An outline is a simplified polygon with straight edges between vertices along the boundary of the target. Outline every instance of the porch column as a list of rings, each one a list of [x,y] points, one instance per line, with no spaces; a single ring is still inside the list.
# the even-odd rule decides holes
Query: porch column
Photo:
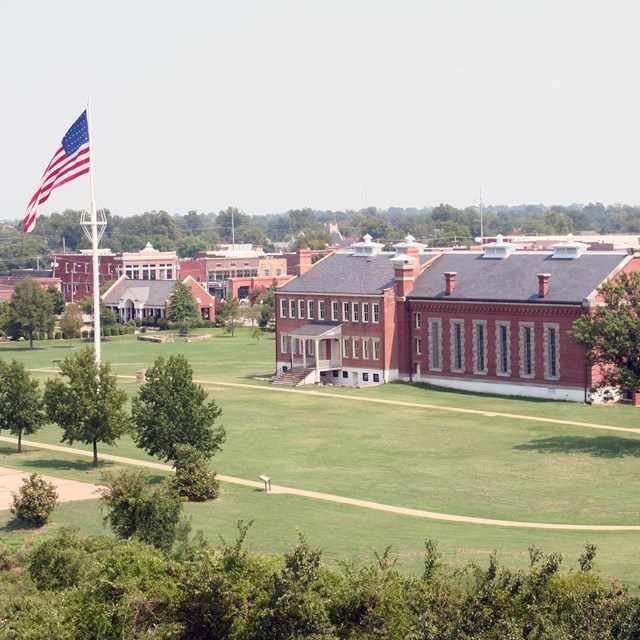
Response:
[[[306,369],[306,347],[307,343],[306,342],[306,338],[302,338],[301,340],[302,347],[302,351],[303,369],[307,370]]]
[[[315,366],[315,380],[318,384],[320,381],[320,365],[319,338],[314,338]]]

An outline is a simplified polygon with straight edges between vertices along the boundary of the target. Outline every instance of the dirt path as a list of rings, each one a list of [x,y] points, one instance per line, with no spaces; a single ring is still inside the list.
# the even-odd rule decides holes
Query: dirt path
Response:
[[[542,523],[511,521],[463,516],[401,507],[329,494],[275,485],[272,485],[271,494],[279,495],[288,494],[319,500],[350,505],[375,510],[415,517],[445,521],[506,527],[514,527],[534,529],[549,529],[595,531],[640,531],[640,525],[605,525]],[[174,469],[169,465],[147,461],[142,461],[108,454],[100,453],[100,459],[107,460],[123,464],[167,471]],[[87,457],[92,457],[92,452],[58,445],[53,445],[23,440],[23,445],[55,451],[74,454]],[[263,489],[265,485],[261,482],[221,475],[217,475],[220,481],[254,488]],[[0,441],[15,444],[17,440],[7,437],[0,437]]]
[[[62,502],[91,499],[95,499],[99,497],[98,489],[99,485],[83,482],[65,479],[46,475],[43,475],[44,480],[51,483],[58,489],[59,499]],[[13,502],[12,492],[17,490],[23,485],[22,480],[30,475],[29,472],[21,471],[15,469],[0,467],[0,510],[8,510]]]

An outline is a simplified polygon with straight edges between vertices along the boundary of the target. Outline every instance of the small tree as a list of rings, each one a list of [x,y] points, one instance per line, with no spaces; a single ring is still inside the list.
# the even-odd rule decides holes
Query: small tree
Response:
[[[209,470],[207,457],[190,444],[180,444],[175,446],[175,474],[173,481],[174,486],[181,496],[192,502],[200,502],[218,497],[219,493],[219,482],[214,471]]]
[[[13,319],[20,331],[28,337],[30,348],[33,348],[33,334],[40,331],[49,331],[53,326],[55,322],[52,297],[45,292],[36,281],[31,278],[26,278],[16,284],[11,300],[12,313]]]
[[[83,325],[83,315],[81,307],[74,303],[70,303],[65,312],[60,319],[60,326],[64,337],[69,339],[70,347],[72,338],[77,337]]]
[[[43,408],[42,395],[39,389],[39,382],[31,378],[23,363],[13,359],[10,363],[0,359],[0,430],[7,430],[14,436],[18,438],[18,453],[22,452],[22,435],[36,433],[44,423],[45,416]]]
[[[179,325],[183,332],[187,332],[190,328],[198,323],[200,316],[196,300],[189,286],[181,281],[177,281],[170,296],[169,303],[168,320]]]
[[[136,471],[104,472],[105,481],[111,486],[102,490],[101,503],[107,513],[103,520],[109,523],[114,533],[121,538],[135,538],[164,550],[170,549],[175,539],[181,511],[181,500],[170,481],[166,480],[155,486],[150,485],[148,474],[143,470]]]
[[[19,520],[38,526],[45,523],[59,502],[58,492],[54,485],[44,480],[40,474],[33,473],[27,478],[23,478],[23,485],[16,492],[12,492],[13,501],[10,510]]]
[[[241,308],[237,298],[229,298],[220,306],[219,317],[225,328],[226,332],[231,334],[233,338],[236,330],[242,324],[241,313]]]
[[[58,423],[63,430],[62,441],[71,444],[76,440],[93,446],[93,466],[98,465],[97,442],[113,445],[129,429],[130,423],[129,418],[124,409],[128,394],[123,390],[118,389],[116,376],[111,374],[109,363],[96,364],[93,347],[86,347],[73,356],[64,359],[60,367],[60,377],[47,380],[45,386],[44,401],[48,420]]]
[[[132,416],[136,431],[135,438],[138,446],[144,449],[151,455],[157,455],[166,460],[175,460],[175,446],[181,444],[193,445],[209,459],[220,448],[226,437],[225,428],[213,426],[222,411],[213,400],[207,401],[207,394],[200,385],[193,382],[193,371],[185,357],[179,355],[170,357],[166,360],[160,356],[146,372],[147,381],[132,400]]]
[[[608,281],[598,289],[604,303],[595,309],[594,314],[586,314],[577,319],[568,334],[571,339],[585,348],[587,364],[598,366],[602,377],[598,386],[602,388],[612,387],[635,392],[640,389],[640,272],[622,273],[613,281]]]
[[[263,330],[259,327],[254,327],[251,333],[251,337],[256,340],[256,345],[262,337],[263,335]]]
[[[261,316],[261,304],[247,304],[241,306],[241,317],[246,321],[250,321],[252,327],[255,327],[256,321],[258,321]]]

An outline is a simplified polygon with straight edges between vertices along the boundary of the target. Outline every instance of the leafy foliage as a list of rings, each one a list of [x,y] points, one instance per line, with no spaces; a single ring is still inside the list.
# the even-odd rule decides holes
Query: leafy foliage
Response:
[[[48,482],[38,473],[31,473],[28,478],[23,478],[23,484],[16,492],[12,492],[13,501],[10,510],[18,519],[31,524],[39,526],[45,523],[57,505],[59,496],[57,490],[53,484]]]
[[[60,365],[60,377],[48,379],[45,385],[44,402],[49,420],[58,423],[63,430],[62,441],[71,444],[75,441],[93,445],[93,464],[97,467],[97,442],[113,445],[130,427],[130,420],[124,408],[127,398],[126,391],[117,388],[117,378],[111,372],[109,363],[96,364],[93,347],[85,347],[75,355],[65,358]]]
[[[168,320],[177,324],[185,331],[191,327],[196,325],[200,319],[200,315],[195,298],[189,286],[183,282],[178,280],[173,289],[169,299],[169,305]]]
[[[43,407],[43,403],[38,381],[31,378],[23,363],[16,360],[9,362],[0,359],[0,430],[7,430],[14,436],[18,438],[18,452],[22,451],[22,434],[30,435],[37,432],[44,423],[45,415]]]
[[[184,356],[178,355],[166,359],[159,357],[146,372],[146,381],[132,401],[132,416],[136,430],[135,437],[137,445],[145,450],[151,455],[157,455],[166,460],[176,460],[176,446],[180,444],[191,444],[209,459],[219,449],[227,436],[222,426],[214,427],[216,420],[221,414],[221,410],[213,400],[207,400],[207,395],[201,386],[193,382],[193,370]]]
[[[218,497],[220,489],[220,485],[215,472],[209,470],[207,457],[193,446],[188,444],[177,444],[175,448],[175,475],[173,479],[173,484],[179,495],[192,502],[201,502]]]
[[[22,334],[29,339],[30,348],[33,348],[33,341],[34,333],[38,331],[48,331],[53,328],[55,321],[52,298],[47,292],[43,290],[37,282],[31,278],[26,278],[16,284],[11,300],[11,304],[13,320]]]
[[[59,322],[62,331],[63,337],[68,338],[71,345],[71,339],[74,338],[79,337],[83,324],[83,315],[81,307],[74,303],[70,303],[66,309]]]
[[[181,501],[171,482],[166,480],[154,486],[150,484],[148,474],[143,470],[136,471],[105,472],[104,477],[110,486],[102,492],[101,502],[107,513],[104,519],[119,538],[135,538],[164,550],[170,549],[175,539],[181,510]]]
[[[608,281],[598,290],[603,302],[592,314],[585,314],[576,320],[568,335],[573,340],[586,348],[586,357],[589,364],[598,366],[602,377],[598,386],[603,387],[613,387],[633,391],[640,390],[640,272],[623,272],[613,281]]]

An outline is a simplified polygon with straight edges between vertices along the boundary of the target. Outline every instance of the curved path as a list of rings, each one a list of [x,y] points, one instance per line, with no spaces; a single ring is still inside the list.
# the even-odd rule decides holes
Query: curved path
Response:
[[[501,520],[455,515],[401,507],[329,494],[275,485],[272,485],[270,493],[275,494],[288,494],[387,512],[415,517],[445,521],[475,524],[536,529],[549,529],[595,531],[640,531],[640,525],[605,525],[538,523]],[[138,460],[107,454],[100,453],[100,458],[118,463],[166,471],[172,471],[174,467],[160,463]],[[23,440],[23,445],[38,448],[74,454],[87,457],[93,457],[92,452],[75,448]],[[217,475],[220,481],[249,487],[262,489],[264,485],[260,482],[227,476]],[[18,444],[16,439],[0,436],[0,442]]]

